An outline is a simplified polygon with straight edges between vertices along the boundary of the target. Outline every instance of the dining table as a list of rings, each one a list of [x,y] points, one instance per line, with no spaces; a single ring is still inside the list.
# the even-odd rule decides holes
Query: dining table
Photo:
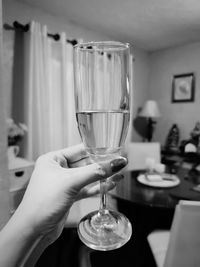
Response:
[[[198,186],[200,174],[196,169],[192,170],[189,168],[182,166],[174,166],[170,171],[169,167],[166,174],[177,177],[179,179],[179,183],[173,183],[166,185],[166,183],[158,182],[157,183],[153,181],[150,183],[141,182],[139,178],[141,174],[145,174],[145,170],[131,171],[123,171],[124,179],[120,183],[112,194],[114,196],[119,200],[124,200],[128,201],[133,204],[143,206],[154,208],[174,209],[179,200],[191,200],[200,201],[200,186]]]

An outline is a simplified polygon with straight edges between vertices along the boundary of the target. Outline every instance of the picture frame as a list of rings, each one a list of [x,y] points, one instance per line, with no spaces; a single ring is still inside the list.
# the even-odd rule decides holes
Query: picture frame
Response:
[[[195,86],[195,80],[194,73],[184,73],[186,74],[175,75],[173,76],[172,89],[172,103],[183,102],[194,102]]]

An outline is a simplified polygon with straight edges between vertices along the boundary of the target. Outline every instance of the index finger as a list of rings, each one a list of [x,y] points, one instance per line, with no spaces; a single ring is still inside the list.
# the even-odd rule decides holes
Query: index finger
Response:
[[[83,159],[88,157],[88,155],[85,149],[83,144],[82,143],[80,144],[63,149],[60,151],[62,155],[67,161],[70,164],[72,164]]]
[[[47,153],[40,157],[42,159],[47,159],[53,162],[54,163],[58,163],[60,166],[65,167],[69,167],[74,164],[78,162],[87,158],[88,158],[88,155],[85,149],[83,144],[80,144],[73,146],[63,149]]]

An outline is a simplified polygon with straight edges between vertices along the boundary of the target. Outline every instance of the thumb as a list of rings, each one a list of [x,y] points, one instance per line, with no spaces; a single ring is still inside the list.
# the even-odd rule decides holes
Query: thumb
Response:
[[[122,157],[118,157],[111,161],[104,161],[96,163],[91,164],[83,167],[75,168],[72,173],[74,172],[75,179],[73,179],[74,185],[79,190],[83,187],[91,183],[95,182],[99,180],[108,178],[109,177],[118,172],[127,165],[128,162],[126,158]]]

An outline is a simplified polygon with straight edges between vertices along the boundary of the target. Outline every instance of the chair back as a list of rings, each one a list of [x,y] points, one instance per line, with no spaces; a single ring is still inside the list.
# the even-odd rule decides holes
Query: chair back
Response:
[[[160,143],[156,142],[148,142],[150,143],[144,142],[133,142],[127,145],[127,151],[128,163],[127,170],[142,170],[146,168],[146,164],[145,163],[147,158],[154,158],[156,163],[160,163],[161,159],[161,152]]]
[[[167,251],[164,263],[164,267],[199,267],[200,265],[200,202],[196,201],[180,201],[176,208],[171,229],[169,242]]]

